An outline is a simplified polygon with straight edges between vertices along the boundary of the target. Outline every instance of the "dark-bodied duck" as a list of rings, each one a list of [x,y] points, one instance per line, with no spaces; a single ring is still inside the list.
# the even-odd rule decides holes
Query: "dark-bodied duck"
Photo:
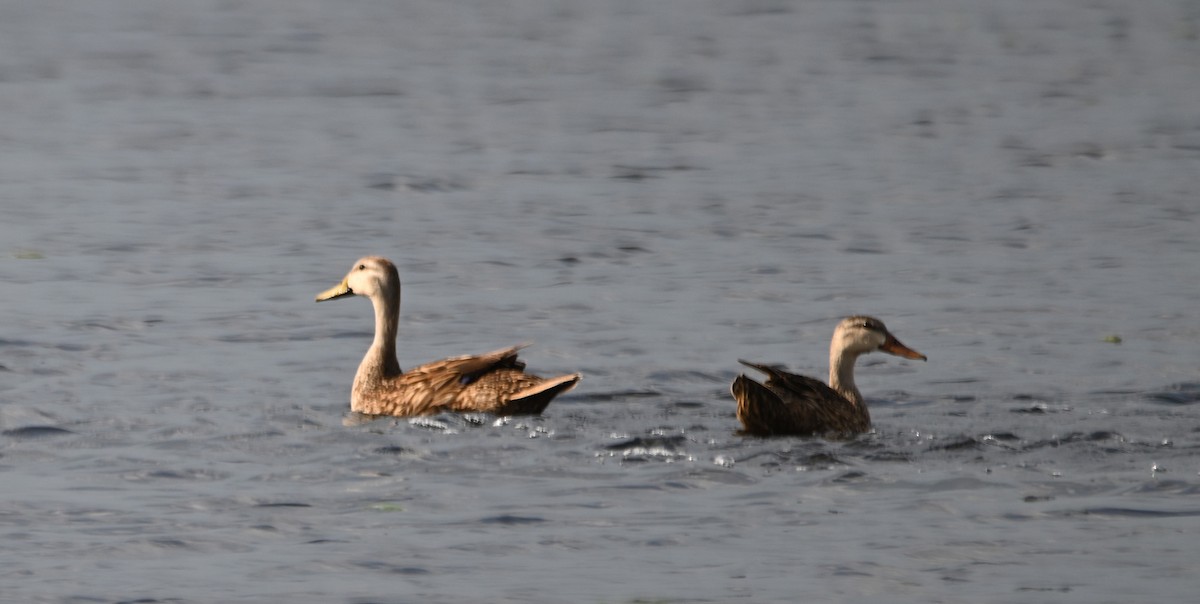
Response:
[[[415,416],[447,412],[481,412],[499,415],[540,414],[554,397],[573,388],[582,377],[576,373],[547,379],[523,372],[524,364],[517,359],[520,345],[484,354],[443,359],[402,372],[396,356],[396,340],[400,302],[401,284],[396,267],[386,257],[368,256],[358,260],[340,283],[316,296],[318,302],[356,295],[368,298],[373,304],[375,316],[374,340],[358,368],[351,391],[351,410],[364,415]]]
[[[926,360],[926,356],[904,345],[889,332],[882,321],[869,316],[851,316],[842,320],[834,331],[830,348],[830,371],[829,386],[814,378],[789,373],[776,367],[739,360],[742,364],[765,373],[769,377],[762,385],[743,375],[737,376],[730,389],[737,404],[737,414],[746,434],[762,436],[777,435],[824,435],[845,437],[868,431],[872,425],[865,402],[854,381],[854,365],[859,355],[880,351],[905,358]]]

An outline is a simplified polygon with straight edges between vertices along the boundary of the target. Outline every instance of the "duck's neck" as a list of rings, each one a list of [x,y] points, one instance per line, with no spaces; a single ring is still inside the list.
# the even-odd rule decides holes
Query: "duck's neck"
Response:
[[[401,371],[396,354],[396,341],[400,300],[399,289],[382,289],[379,294],[371,298],[375,314],[375,330],[373,342],[362,361],[356,374],[354,387],[355,391],[369,389],[379,384],[383,379],[399,375]]]
[[[840,394],[853,405],[861,410],[865,410],[862,396],[856,386],[854,378],[854,367],[859,354],[840,346],[835,343],[830,352],[830,371],[829,384],[831,388]]]

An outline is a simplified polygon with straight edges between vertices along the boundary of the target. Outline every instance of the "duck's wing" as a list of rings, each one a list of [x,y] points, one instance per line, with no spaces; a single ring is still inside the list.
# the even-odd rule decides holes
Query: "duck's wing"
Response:
[[[467,355],[448,358],[421,365],[403,374],[412,375],[415,379],[435,381],[456,381],[465,387],[489,372],[502,368],[522,370],[525,365],[518,358],[518,352],[529,344],[518,345],[478,355]]]
[[[372,415],[411,416],[432,414],[447,411],[474,410],[470,409],[459,409],[457,403],[463,392],[493,372],[500,371],[520,373],[524,365],[517,359],[517,353],[526,345],[519,345],[483,354],[452,357],[421,365],[401,374],[388,379],[365,397],[369,402],[356,412]]]
[[[448,412],[480,412],[504,415],[541,413],[554,397],[573,388],[582,377],[577,373],[548,379],[523,372],[525,365],[518,358],[518,352],[527,345],[523,344],[483,354],[448,358],[419,366],[390,380],[383,391],[371,398],[379,400],[380,414],[409,416]]]
[[[813,378],[787,372],[776,366],[755,363],[739,360],[743,364],[766,374],[768,378],[762,385],[742,375],[736,379],[732,388],[734,397],[738,402],[738,415],[747,433],[758,435],[784,434],[803,435],[820,434],[836,430],[836,410],[846,404],[843,397],[827,385]]]
[[[780,366],[754,363],[739,359],[740,363],[757,370],[767,375],[769,379],[764,383],[768,387],[778,391],[783,395],[792,397],[801,401],[817,401],[842,400],[844,397],[820,380],[810,377],[784,371]]]

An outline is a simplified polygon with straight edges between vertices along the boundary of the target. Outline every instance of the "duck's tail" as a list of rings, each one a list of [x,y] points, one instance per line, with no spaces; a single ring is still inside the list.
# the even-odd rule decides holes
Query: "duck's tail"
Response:
[[[550,378],[515,393],[511,396],[500,414],[504,415],[515,414],[540,414],[556,396],[575,387],[581,378],[581,374],[575,373]]]

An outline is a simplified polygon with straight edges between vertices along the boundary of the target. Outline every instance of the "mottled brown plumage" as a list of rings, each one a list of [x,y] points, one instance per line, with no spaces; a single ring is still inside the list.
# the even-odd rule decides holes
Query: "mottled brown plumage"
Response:
[[[761,384],[739,374],[731,386],[732,395],[737,402],[737,416],[747,434],[762,436],[779,435],[803,435],[848,436],[868,431],[872,425],[864,399],[854,383],[853,368],[858,355],[879,351],[911,359],[927,360],[925,356],[901,344],[878,319],[864,316],[854,316],[843,319],[835,330],[830,349],[830,384],[826,385],[816,379],[787,372],[778,367],[739,360],[742,364],[765,373],[769,378]]]
[[[367,415],[414,416],[446,412],[482,412],[504,415],[541,413],[554,397],[573,388],[580,378],[580,374],[569,374],[547,379],[523,372],[524,364],[517,358],[521,345],[484,354],[449,358],[419,366],[407,372],[402,372],[397,361],[395,345],[400,301],[400,280],[395,266],[385,258],[370,255],[357,261],[342,282],[316,296],[318,302],[359,294],[370,299],[375,311],[375,338],[357,370],[351,393],[351,411]]]

